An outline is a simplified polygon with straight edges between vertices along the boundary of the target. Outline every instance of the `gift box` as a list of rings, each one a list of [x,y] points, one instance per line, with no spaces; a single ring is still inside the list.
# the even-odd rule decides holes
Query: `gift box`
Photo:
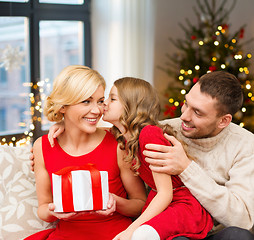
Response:
[[[101,171],[97,170],[93,164],[89,164],[79,167],[68,167],[64,168],[59,171],[52,174],[52,180],[53,202],[55,205],[55,212],[69,212],[91,210],[100,210],[107,209],[107,205],[109,197],[108,177],[108,173],[105,171]]]

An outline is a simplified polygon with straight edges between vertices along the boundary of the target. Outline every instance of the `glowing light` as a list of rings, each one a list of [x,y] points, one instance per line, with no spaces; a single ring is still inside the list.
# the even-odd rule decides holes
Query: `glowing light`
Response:
[[[254,95],[250,92],[248,94],[249,99],[250,98]]]
[[[199,45],[201,46],[205,44],[204,43],[203,41],[199,41]]]
[[[185,95],[186,94],[186,90],[182,89],[181,92],[182,95]]]
[[[242,55],[238,54],[239,55],[235,55],[234,57],[236,60],[241,59],[242,59]]]
[[[189,70],[187,71],[190,76],[192,74],[192,70]]]
[[[183,70],[182,68],[180,71],[181,74],[184,74],[185,72],[184,68]]]
[[[179,106],[179,102],[176,101],[174,104],[176,107]]]
[[[169,103],[173,103],[174,101],[173,97],[172,99],[171,97],[169,100]]]
[[[219,44],[219,41],[215,41],[214,44],[216,46],[220,45]]]
[[[222,26],[217,26],[219,27],[216,29],[221,30],[223,29]]]
[[[219,33],[221,32],[217,31],[215,33],[217,36],[221,34]]]
[[[197,64],[195,67],[195,70],[199,70],[200,68],[199,64],[198,66]]]
[[[224,45],[226,49],[227,48],[230,46],[227,44]]]
[[[250,84],[246,84],[246,89],[248,89],[248,91],[251,87],[251,85]]]
[[[244,127],[245,124],[242,122],[238,125],[241,127]]]
[[[214,61],[217,61],[217,59],[218,58],[214,57],[213,56],[212,61],[216,62]]]
[[[249,54],[247,54],[247,58],[250,58],[248,59],[252,58],[252,56],[249,52]]]
[[[236,43],[236,39],[232,39],[232,41],[231,39],[232,43]]]
[[[242,107],[241,111],[244,112],[246,112],[248,110],[244,107]]]
[[[183,76],[179,76],[179,80],[183,81],[182,80],[185,78]]]
[[[244,70],[241,66],[239,69],[240,72],[243,72]]]
[[[221,64],[221,68],[224,69],[226,68],[226,65],[225,64]]]

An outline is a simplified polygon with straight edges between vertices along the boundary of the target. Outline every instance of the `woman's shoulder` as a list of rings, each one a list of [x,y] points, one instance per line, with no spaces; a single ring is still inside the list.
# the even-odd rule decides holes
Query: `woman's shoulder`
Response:
[[[42,145],[42,140],[43,136],[42,136],[38,138],[37,138],[33,144],[33,149],[39,147],[43,146]]]

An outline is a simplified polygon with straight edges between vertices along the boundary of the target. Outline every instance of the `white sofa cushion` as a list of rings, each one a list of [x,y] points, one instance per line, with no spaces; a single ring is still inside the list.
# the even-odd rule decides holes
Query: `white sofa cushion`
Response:
[[[0,233],[0,239],[7,240],[13,240],[22,239],[34,233],[46,228],[52,227],[53,225],[40,220],[37,215],[37,208],[38,204],[37,200],[34,176],[30,169],[29,157],[30,153],[30,147],[18,147],[0,146],[0,224],[1,228]]]

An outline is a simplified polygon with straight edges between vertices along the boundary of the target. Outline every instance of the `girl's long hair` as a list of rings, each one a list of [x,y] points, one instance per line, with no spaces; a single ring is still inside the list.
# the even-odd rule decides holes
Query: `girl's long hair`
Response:
[[[121,149],[126,149],[128,154],[125,159],[127,162],[131,162],[133,164],[133,168],[136,172],[140,166],[140,162],[138,158],[139,139],[139,135],[142,129],[143,128],[148,125],[152,125],[159,126],[162,130],[170,135],[176,135],[172,128],[168,125],[163,125],[159,124],[160,107],[159,100],[154,88],[150,84],[144,80],[136,78],[127,77],[116,80],[113,85],[117,88],[119,98],[124,108],[124,112],[120,118],[120,123],[124,126],[125,130],[129,132],[130,138],[126,142],[122,133],[115,127],[112,128],[112,131],[120,145]]]

